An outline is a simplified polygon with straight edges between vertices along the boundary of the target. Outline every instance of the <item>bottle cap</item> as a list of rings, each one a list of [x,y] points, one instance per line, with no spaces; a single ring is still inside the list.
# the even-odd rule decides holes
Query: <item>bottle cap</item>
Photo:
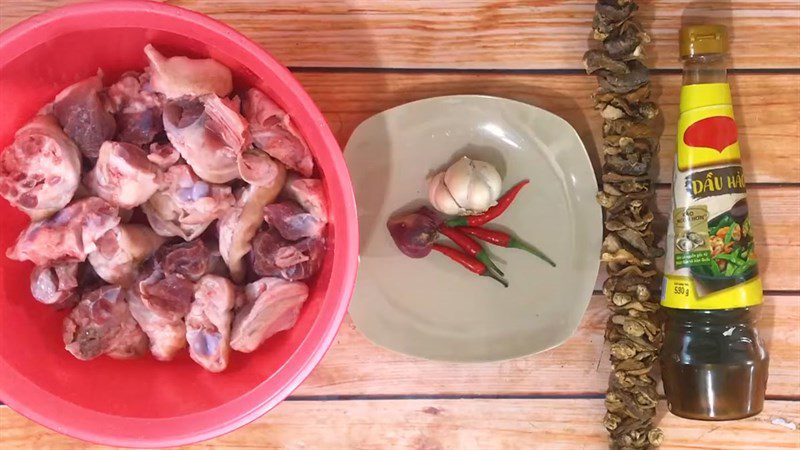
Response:
[[[680,31],[680,57],[691,57],[699,55],[718,54],[728,53],[728,36],[727,29],[724,25],[710,24],[704,25],[694,25],[682,27]]]

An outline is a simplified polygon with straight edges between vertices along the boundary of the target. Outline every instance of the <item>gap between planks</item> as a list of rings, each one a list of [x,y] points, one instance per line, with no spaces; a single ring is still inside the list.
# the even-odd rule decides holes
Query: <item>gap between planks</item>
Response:
[[[476,394],[444,395],[426,394],[380,395],[382,394],[352,395],[300,395],[287,397],[284,401],[307,402],[348,401],[382,401],[405,400],[580,400],[605,399],[605,393],[587,393],[583,394],[575,393],[562,395],[554,394],[543,395],[539,394],[522,395],[507,394],[509,395],[500,394],[496,395]],[[782,395],[766,395],[765,400],[770,401],[777,401],[800,402],[800,396]],[[661,394],[658,401],[665,401],[665,397]]]
[[[577,75],[590,76],[582,69],[559,68],[549,69],[465,68],[432,67],[426,68],[382,67],[354,67],[339,66],[335,67],[315,66],[287,66],[289,70],[296,73],[354,73],[369,74],[373,73],[382,74],[474,74],[509,75]],[[727,75],[795,75],[800,74],[800,68],[785,67],[781,68],[728,68]],[[652,75],[682,75],[682,68],[650,68],[648,72]]]

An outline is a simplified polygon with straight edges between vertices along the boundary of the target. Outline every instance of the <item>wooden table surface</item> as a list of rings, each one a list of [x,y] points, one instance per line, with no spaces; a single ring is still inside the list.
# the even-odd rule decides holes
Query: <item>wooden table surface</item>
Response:
[[[586,49],[595,2],[588,0],[229,0],[187,0],[170,2],[202,12],[230,24],[268,49],[294,72],[326,116],[342,147],[357,124],[376,112],[413,100],[447,94],[488,94],[516,99],[548,109],[568,120],[576,128],[590,151],[597,151],[600,117],[591,107],[590,94],[597,82],[581,72],[581,55]],[[602,426],[603,400],[609,365],[602,338],[606,312],[603,298],[596,292],[578,332],[561,347],[535,356],[495,363],[460,365],[419,360],[372,346],[346,319],[330,352],[292,397],[251,425],[193,448],[343,448],[488,449],[492,448],[603,449],[607,436]],[[655,41],[649,47],[653,84],[665,117],[657,200],[663,214],[668,204],[680,74],[676,51],[677,30],[682,23],[706,18],[732,26],[732,90],[743,146],[751,209],[767,296],[762,324],[771,356],[770,377],[764,413],[743,421],[713,423],[683,420],[664,412],[660,422],[666,436],[664,449],[757,449],[800,448],[800,72],[800,3],[796,0],[640,1],[642,20]],[[44,429],[5,407],[0,408],[0,448],[98,448]],[[0,0],[0,28],[4,29],[28,17],[69,1]]]

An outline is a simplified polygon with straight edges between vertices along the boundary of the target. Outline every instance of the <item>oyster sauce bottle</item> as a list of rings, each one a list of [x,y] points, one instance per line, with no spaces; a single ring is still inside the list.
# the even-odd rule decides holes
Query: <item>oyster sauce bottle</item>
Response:
[[[684,67],[673,181],[672,215],[669,226],[661,304],[664,317],[664,342],[659,356],[665,391],[670,412],[681,417],[705,420],[733,420],[758,414],[763,408],[768,372],[768,355],[756,327],[763,295],[749,219],[737,131],[726,74],[725,57],[728,47],[726,28],[718,24],[683,27],[680,33],[680,52]]]

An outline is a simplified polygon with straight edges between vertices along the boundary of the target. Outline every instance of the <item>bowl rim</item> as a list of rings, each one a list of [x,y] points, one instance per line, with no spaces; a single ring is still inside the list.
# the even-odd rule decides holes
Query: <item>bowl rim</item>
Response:
[[[17,412],[50,429],[78,439],[106,445],[148,448],[187,445],[223,435],[251,422],[266,413],[293,392],[320,361],[332,343],[347,310],[354,287],[358,262],[358,227],[355,199],[342,152],[322,114],[294,76],[267,51],[231,27],[200,13],[174,6],[142,0],[113,0],[104,2],[80,3],[57,8],[25,20],[0,33],[0,68],[30,49],[54,37],[83,28],[80,23],[90,17],[102,17],[106,27],[145,27],[144,20],[159,18],[187,28],[202,29],[219,41],[241,48],[249,60],[246,66],[252,70],[252,63],[260,66],[254,72],[271,70],[313,121],[314,127],[328,151],[325,156],[326,170],[337,175],[326,180],[329,197],[340,199],[334,232],[336,250],[333,254],[331,279],[343,281],[330,284],[323,298],[338,300],[322,302],[317,316],[303,340],[279,369],[248,392],[214,408],[177,417],[150,419],[115,416],[91,410],[59,398],[39,387],[8,364],[0,364],[0,399]],[[176,31],[148,25],[148,28]],[[125,13],[123,25],[120,13]]]

